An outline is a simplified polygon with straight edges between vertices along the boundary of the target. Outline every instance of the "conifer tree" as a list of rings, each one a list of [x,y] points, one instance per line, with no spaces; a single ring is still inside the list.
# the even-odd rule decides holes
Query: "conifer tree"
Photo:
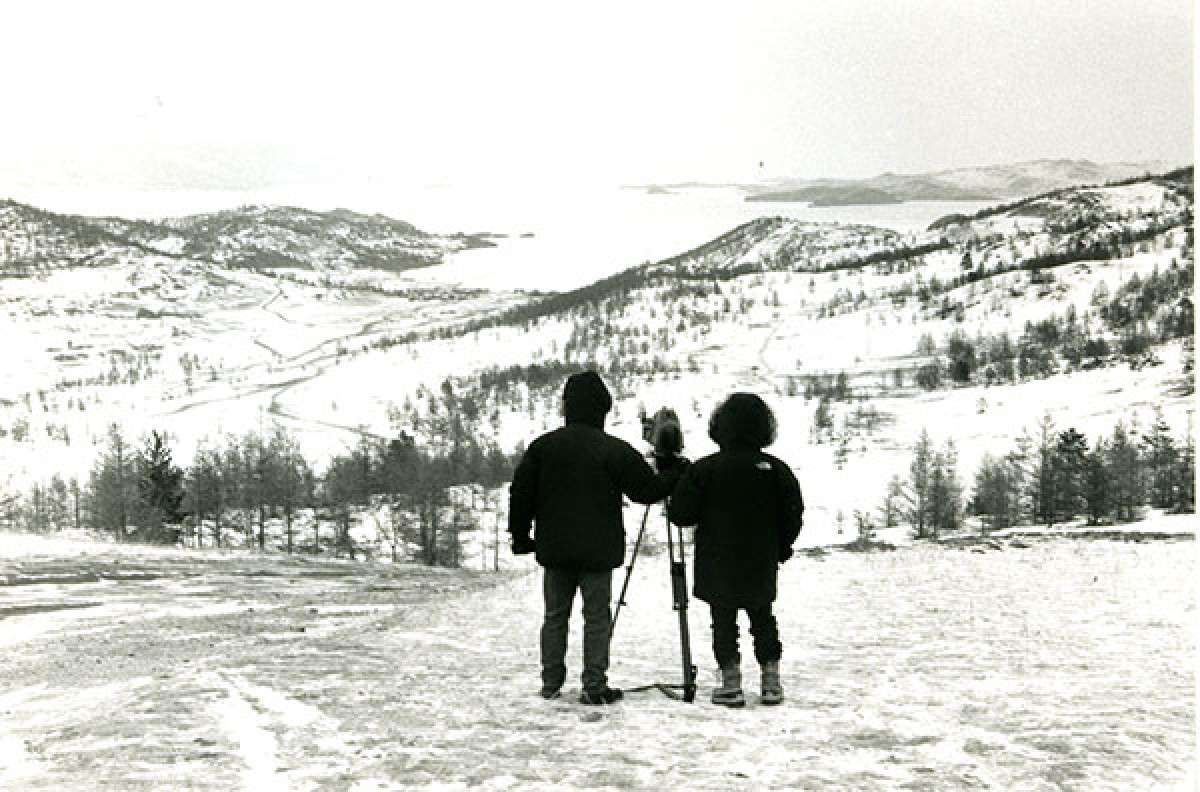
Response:
[[[910,466],[907,495],[909,504],[908,511],[908,519],[917,538],[929,538],[933,527],[929,525],[929,503],[934,451],[931,439],[927,431],[923,429],[914,448],[913,458]]]
[[[266,489],[265,496],[272,509],[282,514],[284,522],[285,550],[289,553],[293,552],[294,546],[293,520],[296,511],[311,501],[314,477],[300,450],[296,438],[285,429],[276,424],[266,446]]]
[[[946,507],[950,500],[949,485],[946,474],[946,470],[940,453],[934,453],[929,479],[926,523],[926,538],[937,538],[944,526],[946,519]]]
[[[222,454],[217,450],[201,447],[197,452],[192,464],[187,471],[184,484],[186,509],[193,515],[198,545],[203,545],[203,526],[206,516],[213,520],[212,540],[215,547],[220,547],[222,542],[222,516],[227,504],[225,492],[225,483],[222,478]]]
[[[117,424],[111,424],[108,431],[106,448],[91,471],[86,497],[92,527],[97,530],[111,532],[119,542],[127,537],[133,513],[136,507],[137,485],[133,462],[134,455]]]
[[[219,480],[223,499],[223,508],[231,513],[231,529],[233,524],[232,520],[236,518],[248,539],[252,528],[244,510],[247,487],[246,467],[240,442],[234,437],[228,437],[220,456]]]
[[[1179,453],[1161,410],[1156,408],[1155,420],[1143,441],[1142,452],[1145,464],[1146,483],[1149,491],[1150,502],[1155,508],[1170,509],[1178,504],[1177,491],[1180,483],[1179,468]]]
[[[184,498],[183,471],[174,464],[165,434],[153,431],[137,457],[138,479],[138,525],[148,539],[161,542],[175,541],[176,535],[173,527],[183,519],[182,503]]]
[[[981,461],[976,475],[972,504],[975,513],[983,518],[983,533],[1011,528],[1017,523],[1020,513],[1020,482],[1012,455],[1000,458],[985,453]]]
[[[1055,522],[1056,486],[1060,478],[1057,467],[1056,438],[1052,417],[1047,412],[1039,422],[1032,452],[1031,468],[1029,480],[1030,498],[1033,520],[1052,526]]]
[[[1113,508],[1112,481],[1111,471],[1108,466],[1109,452],[1105,442],[1102,438],[1087,455],[1085,463],[1084,496],[1086,503],[1088,524],[1095,526],[1110,516]]]
[[[1070,428],[1059,434],[1053,453],[1053,472],[1054,480],[1052,488],[1053,511],[1058,520],[1068,521],[1086,509],[1086,481],[1088,448],[1087,439],[1074,428]]]
[[[944,519],[943,527],[947,530],[958,530],[962,525],[964,490],[959,474],[959,468],[957,446],[953,438],[947,438],[944,448],[943,455],[947,485],[948,500],[942,511]]]
[[[1129,522],[1137,519],[1142,501],[1142,490],[1139,473],[1139,457],[1138,450],[1123,422],[1119,422],[1114,429],[1112,436],[1107,448],[1107,465],[1111,479],[1111,503],[1115,523]]]
[[[883,528],[890,529],[898,527],[901,516],[900,512],[904,489],[903,480],[898,476],[893,476],[889,481],[884,500],[880,508],[880,517]]]
[[[67,528],[71,521],[70,497],[67,482],[59,475],[55,473],[46,489],[46,507],[48,524],[52,529],[61,531]]]
[[[1015,441],[1015,447],[1008,455],[1014,481],[1017,491],[1016,501],[1017,515],[1013,524],[1019,524],[1032,517],[1036,510],[1030,482],[1032,478],[1034,466],[1034,441],[1027,429],[1023,429]]]
[[[1196,452],[1193,434],[1189,431],[1182,445],[1179,450],[1176,475],[1177,488],[1176,493],[1176,501],[1172,510],[1179,513],[1192,513],[1196,511],[1195,496],[1196,472],[1195,466]]]

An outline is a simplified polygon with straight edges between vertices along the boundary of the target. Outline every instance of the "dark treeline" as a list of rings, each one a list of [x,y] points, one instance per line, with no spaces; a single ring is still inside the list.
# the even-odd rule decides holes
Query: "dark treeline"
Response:
[[[589,360],[573,360],[569,346],[565,349],[568,360],[553,360],[540,363],[502,367],[493,366],[472,374],[471,382],[477,393],[485,394],[482,398],[491,404],[506,405],[511,409],[530,404],[539,399],[549,404],[554,401],[567,377],[583,368],[596,371],[617,390],[617,396],[626,396],[632,382],[679,376],[683,369],[678,361],[661,356],[644,359],[636,357],[618,358],[607,364],[599,364]]]
[[[293,435],[277,424],[268,433],[250,432],[201,446],[187,467],[176,465],[166,434],[153,432],[138,443],[131,442],[115,424],[84,483],[55,476],[48,485],[35,485],[25,497],[8,499],[1,515],[6,522],[39,532],[74,528],[109,534],[116,539],[215,546],[246,545],[290,551],[319,552],[324,548],[353,558],[359,550],[351,533],[355,521],[370,510],[387,514],[378,524],[381,544],[388,546],[393,560],[412,560],[431,565],[457,566],[462,560],[459,538],[464,530],[478,529],[480,515],[496,507],[494,491],[510,478],[515,458],[482,437],[479,410],[446,382],[439,393],[427,393],[418,420],[389,440],[363,436],[354,448],[332,458],[323,474],[317,474]],[[299,535],[301,523],[312,533]]]
[[[1089,526],[1126,523],[1141,519],[1147,506],[1173,513],[1195,512],[1195,444],[1190,434],[1176,440],[1160,412],[1154,422],[1147,431],[1118,422],[1110,434],[1090,440],[1074,428],[1059,431],[1047,415],[1032,434],[1024,431],[1007,454],[983,454],[969,493],[959,477],[956,447],[951,439],[940,450],[924,430],[915,445],[907,477],[895,476],[890,482],[877,516],[856,513],[861,539],[870,539],[875,525],[893,529],[907,523],[916,539],[933,539],[963,530],[966,515],[978,516],[983,534],[1036,523],[1051,526],[1084,518]]]
[[[1085,517],[1088,525],[1127,523],[1139,519],[1144,508],[1148,506],[1174,513],[1187,513],[1195,511],[1195,445],[1190,434],[1177,442],[1160,412],[1151,427],[1144,433],[1119,421],[1109,436],[1090,440],[1074,428],[1058,431],[1047,417],[1040,423],[1034,436],[1022,436],[1015,449],[1001,456],[985,455],[978,469],[971,509],[982,518],[985,531],[1008,528],[1026,521],[1052,525]]]
[[[827,272],[893,265],[902,262],[910,264],[914,261],[936,252],[949,249],[954,247],[954,243],[942,237],[936,242],[910,247],[899,247],[892,249],[880,250],[862,257],[854,257],[827,265],[817,270],[819,272]]]

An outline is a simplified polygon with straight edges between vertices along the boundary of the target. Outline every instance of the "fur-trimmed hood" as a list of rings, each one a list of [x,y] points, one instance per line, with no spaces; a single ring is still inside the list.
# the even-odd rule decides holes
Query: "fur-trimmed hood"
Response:
[[[761,450],[775,441],[777,428],[773,413],[760,397],[752,393],[733,393],[715,409],[710,418],[708,429],[709,437],[723,449],[737,447]]]

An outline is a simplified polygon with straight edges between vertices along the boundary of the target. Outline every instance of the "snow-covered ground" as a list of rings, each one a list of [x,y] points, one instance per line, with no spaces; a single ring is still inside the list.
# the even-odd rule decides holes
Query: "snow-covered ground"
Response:
[[[960,548],[923,544],[883,554],[803,553],[782,568],[779,604],[787,701],[775,709],[757,704],[758,671],[746,660],[749,707],[733,712],[707,703],[715,677],[704,605],[693,601],[689,615],[701,690],[694,704],[679,703],[652,691],[631,693],[618,705],[594,710],[577,704],[579,617],[575,614],[567,696],[551,703],[537,698],[541,579],[527,558],[500,574],[225,553],[136,548],[0,535],[0,788],[20,790],[228,789],[266,790],[856,789],[1184,790],[1194,788],[1196,626],[1193,540],[1133,542],[1060,538],[1009,540]],[[652,555],[638,561],[614,640],[611,684],[624,687],[680,680],[679,647],[665,558]],[[1176,533],[1190,518],[1157,518],[1149,527]]]

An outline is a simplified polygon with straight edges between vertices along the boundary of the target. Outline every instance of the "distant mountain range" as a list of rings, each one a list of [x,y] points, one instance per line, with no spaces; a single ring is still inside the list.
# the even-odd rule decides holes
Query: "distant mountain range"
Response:
[[[818,206],[871,205],[898,203],[909,201],[971,201],[1010,200],[1066,187],[1102,184],[1164,171],[1173,166],[1162,162],[1120,163],[1095,163],[1085,160],[1044,159],[1011,164],[962,168],[915,174],[886,173],[867,179],[781,179],[762,184],[734,185],[745,191],[747,201],[776,202],[803,202]],[[655,192],[699,186],[695,184],[649,185],[648,191]]]

